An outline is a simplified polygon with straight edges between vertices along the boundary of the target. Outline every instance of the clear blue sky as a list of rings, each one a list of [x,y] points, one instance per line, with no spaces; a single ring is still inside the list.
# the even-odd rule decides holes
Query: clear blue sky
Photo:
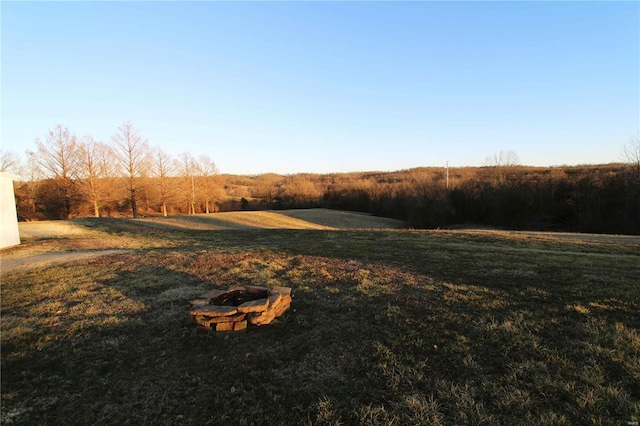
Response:
[[[1,2],[2,45],[2,149],[22,154],[59,123],[79,136],[89,135],[108,142],[120,124],[129,120],[149,142],[176,156],[183,152],[210,155],[222,172],[239,174],[392,170],[423,166],[461,166],[482,164],[486,157],[505,149],[517,152],[523,164],[539,166],[613,162],[621,159],[621,146],[640,134],[640,3],[634,2],[64,2]]]

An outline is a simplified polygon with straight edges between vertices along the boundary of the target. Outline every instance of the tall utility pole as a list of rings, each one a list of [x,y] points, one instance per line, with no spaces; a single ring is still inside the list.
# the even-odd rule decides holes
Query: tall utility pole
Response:
[[[449,187],[449,172],[448,161],[446,161],[446,189],[450,188]]]

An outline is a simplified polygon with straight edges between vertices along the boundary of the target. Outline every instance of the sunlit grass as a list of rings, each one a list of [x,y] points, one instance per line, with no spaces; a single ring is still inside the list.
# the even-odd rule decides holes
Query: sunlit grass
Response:
[[[403,227],[403,222],[393,219],[373,216],[363,213],[330,210],[324,209],[300,209],[296,210],[286,210],[278,212],[280,214],[303,220],[307,222],[313,223],[335,229],[394,229]]]
[[[217,230],[242,229],[332,229],[331,227],[325,226],[311,221],[300,219],[290,215],[278,212],[270,211],[256,211],[254,212],[225,212],[213,214],[201,214],[188,216],[158,217],[142,219],[138,222],[159,227],[173,227],[178,229]]]

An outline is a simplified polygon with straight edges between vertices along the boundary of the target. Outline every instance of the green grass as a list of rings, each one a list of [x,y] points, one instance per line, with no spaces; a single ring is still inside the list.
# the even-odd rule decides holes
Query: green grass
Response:
[[[106,234],[137,251],[79,262],[2,273],[2,423],[11,424],[350,425],[483,424],[623,424],[640,419],[640,244],[624,239],[563,238],[546,235],[459,231],[263,229],[193,230],[168,226],[152,230],[142,221],[83,219],[74,223],[90,230],[84,244],[93,239],[102,245]],[[201,332],[184,322],[190,299],[214,287],[225,288],[244,283],[291,286],[294,292],[292,307],[277,324],[230,335]]]

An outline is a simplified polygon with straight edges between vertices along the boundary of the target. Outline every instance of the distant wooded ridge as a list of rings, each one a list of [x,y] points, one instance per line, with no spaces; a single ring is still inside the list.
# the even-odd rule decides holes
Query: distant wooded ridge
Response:
[[[423,167],[391,172],[369,172],[280,175],[272,173],[253,176],[221,175],[213,161],[205,154],[196,159],[187,152],[175,158],[144,140],[129,121],[116,130],[110,145],[87,137],[80,139],[60,125],[47,133],[44,140],[36,139],[37,152],[27,151],[27,161],[23,165],[12,153],[1,153],[0,170],[20,175],[22,179],[15,183],[18,213],[23,220],[56,219],[85,216],[126,216],[210,213],[218,211],[304,208],[319,207],[362,212],[402,220],[411,228],[453,227],[461,225],[489,226],[512,229],[569,231],[603,233],[640,234],[640,138],[633,139],[622,149],[627,162],[612,164],[548,167],[521,166],[515,153],[509,150],[486,158],[484,167],[443,168]]]
[[[640,181],[629,164],[606,164],[546,168],[521,166],[497,166],[450,168],[448,182],[445,168],[426,167],[390,172],[367,172],[281,175],[272,173],[253,176],[224,174],[213,175],[207,178],[199,175],[160,177],[140,176],[137,189],[139,214],[144,216],[189,214],[222,211],[309,208],[319,207],[342,210],[364,212],[405,221],[409,228],[442,228],[466,225],[477,225],[526,230],[544,230],[627,234],[640,234]],[[53,177],[32,182],[16,182],[18,213],[25,220],[66,218],[66,207],[64,195]],[[131,216],[131,205],[125,176],[99,179],[105,190],[98,212],[100,216]],[[79,191],[73,191],[69,199],[70,217],[95,215],[93,201]],[[83,183],[79,181],[73,187],[79,189]]]

